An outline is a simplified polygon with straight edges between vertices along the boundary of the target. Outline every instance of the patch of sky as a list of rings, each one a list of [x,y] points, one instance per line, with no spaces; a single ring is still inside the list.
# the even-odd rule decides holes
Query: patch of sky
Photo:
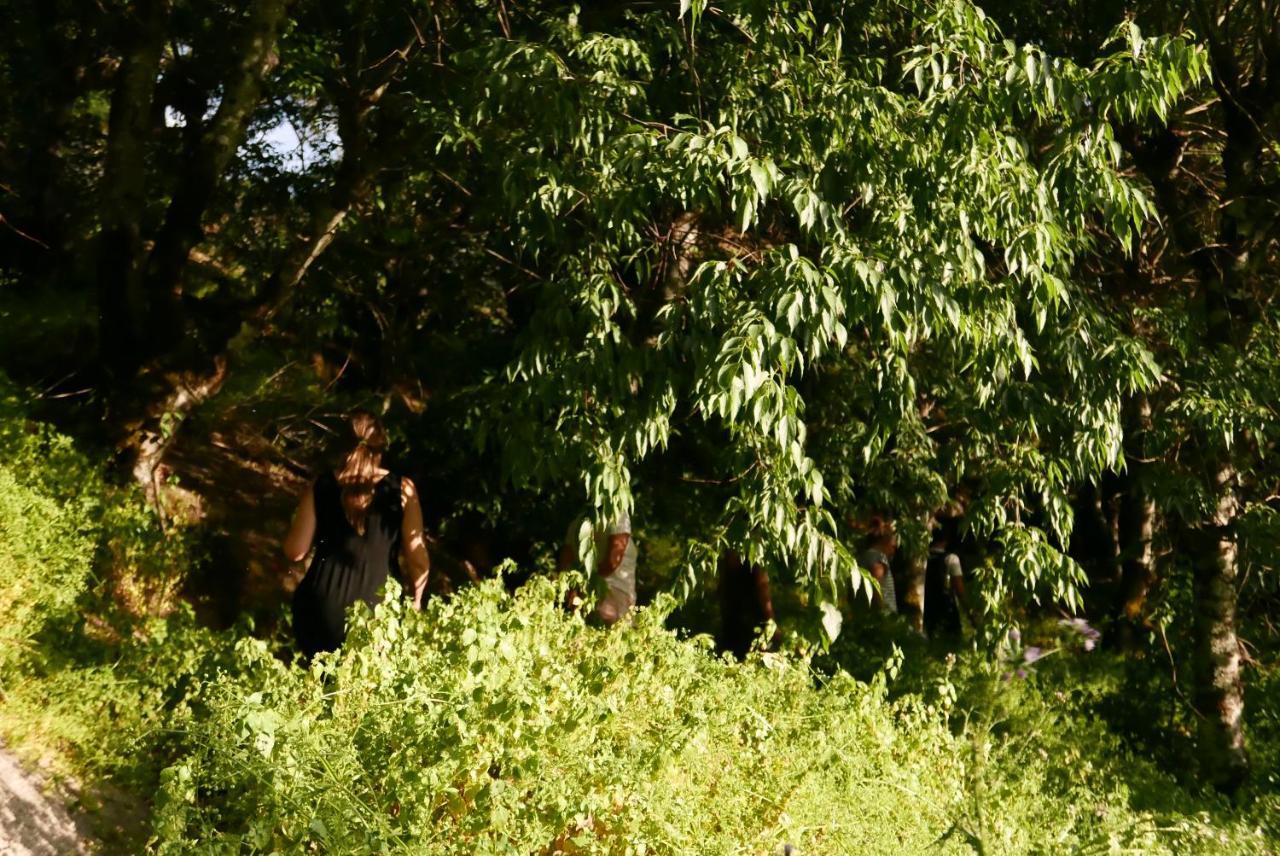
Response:
[[[248,162],[267,163],[286,172],[303,173],[315,167],[336,161],[341,155],[342,149],[335,122],[325,119],[311,122],[305,125],[296,124],[286,115],[281,115],[275,124],[251,130],[238,154]],[[187,115],[172,106],[166,106],[164,113],[166,128],[182,128],[187,126]],[[206,123],[215,115],[220,98],[214,96],[205,111],[201,121]]]
[[[252,134],[242,149],[242,154],[248,156],[267,157],[277,161],[279,167],[287,171],[300,173],[336,160],[341,156],[341,143],[338,137],[336,126],[329,122],[319,123],[300,127],[285,117],[278,123]]]

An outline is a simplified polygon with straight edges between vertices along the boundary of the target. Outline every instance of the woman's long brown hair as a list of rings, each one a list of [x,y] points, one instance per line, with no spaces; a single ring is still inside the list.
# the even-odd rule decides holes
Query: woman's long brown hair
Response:
[[[377,475],[381,467],[381,458],[386,445],[386,434],[378,419],[367,411],[357,411],[351,416],[350,423],[356,443],[347,454],[344,462],[337,474],[338,481],[342,488],[341,494],[344,511],[351,524],[359,534],[364,534],[368,509],[378,480]]]

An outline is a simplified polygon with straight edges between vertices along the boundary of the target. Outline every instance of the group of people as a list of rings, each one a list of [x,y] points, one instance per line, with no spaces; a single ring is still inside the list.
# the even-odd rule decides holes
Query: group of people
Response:
[[[312,560],[292,599],[293,627],[298,646],[306,657],[338,648],[345,639],[345,611],[357,601],[373,603],[389,577],[396,574],[415,607],[420,608],[430,568],[420,498],[412,480],[381,466],[387,436],[376,416],[359,411],[350,418],[353,445],[336,471],[323,473],[302,495],[282,547],[289,561],[302,562],[310,552]],[[607,627],[621,620],[636,605],[636,574],[638,551],[628,515],[623,514],[607,527],[597,528],[579,520],[570,526],[559,552],[558,567],[563,571],[575,566],[580,555],[594,556],[593,574],[604,582],[594,614]],[[718,562],[721,617],[720,647],[742,657],[774,618],[767,571],[728,551]],[[926,573],[924,624],[928,635],[959,633],[961,607],[965,594],[962,564],[941,535],[934,543]],[[878,582],[873,603],[886,615],[899,612],[893,568],[895,538],[891,527],[874,520],[858,563]],[[569,606],[577,609],[584,599],[572,592]]]
[[[945,529],[940,529],[935,535],[925,561],[923,600],[919,605],[922,615],[922,630],[926,636],[959,636],[962,630],[961,613],[969,613],[963,566],[960,556],[950,549],[950,539]],[[870,525],[865,548],[859,556],[859,564],[877,583],[877,590],[873,596],[873,602],[884,615],[898,614],[901,610],[895,578],[893,557],[896,552],[896,540],[891,526],[876,517]]]

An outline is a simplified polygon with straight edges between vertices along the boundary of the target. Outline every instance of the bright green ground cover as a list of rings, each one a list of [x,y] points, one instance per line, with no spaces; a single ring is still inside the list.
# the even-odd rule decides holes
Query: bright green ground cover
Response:
[[[539,578],[513,596],[493,581],[409,614],[394,600],[358,615],[342,655],[303,668],[283,662],[277,642],[255,638],[244,628],[220,634],[198,627],[185,609],[161,619],[139,619],[117,606],[123,564],[142,580],[151,564],[181,561],[181,538],[165,538],[128,492],[111,488],[68,440],[24,418],[17,396],[6,392],[0,430],[0,599],[9,615],[0,656],[0,736],[26,754],[51,752],[84,783],[89,806],[96,784],[137,793],[150,813],[149,828],[107,840],[114,849],[138,848],[145,837],[158,852],[499,853],[773,853],[790,842],[798,853],[1261,852],[1277,848],[1280,802],[1264,771],[1236,809],[1216,797],[1190,793],[1154,765],[1133,755],[1092,711],[1108,691],[1106,661],[1063,652],[1026,680],[1005,680],[998,656],[964,655],[953,668],[917,652],[882,669],[859,662],[875,679],[821,678],[803,661],[772,655],[738,664],[713,657],[704,638],[682,639],[664,627],[666,604],[642,610],[626,628],[604,632],[560,611],[561,591]],[[1263,764],[1275,758],[1274,683],[1255,686],[1255,754]],[[837,645],[836,657],[867,659],[867,649]]]

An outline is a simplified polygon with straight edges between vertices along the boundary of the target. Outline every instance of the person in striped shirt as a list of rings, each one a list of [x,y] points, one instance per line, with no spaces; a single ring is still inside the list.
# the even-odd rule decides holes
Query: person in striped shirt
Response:
[[[877,581],[879,591],[873,601],[883,614],[894,614],[898,612],[891,562],[896,546],[895,534],[891,525],[879,517],[873,517],[868,532],[865,548],[859,556],[858,564]]]

